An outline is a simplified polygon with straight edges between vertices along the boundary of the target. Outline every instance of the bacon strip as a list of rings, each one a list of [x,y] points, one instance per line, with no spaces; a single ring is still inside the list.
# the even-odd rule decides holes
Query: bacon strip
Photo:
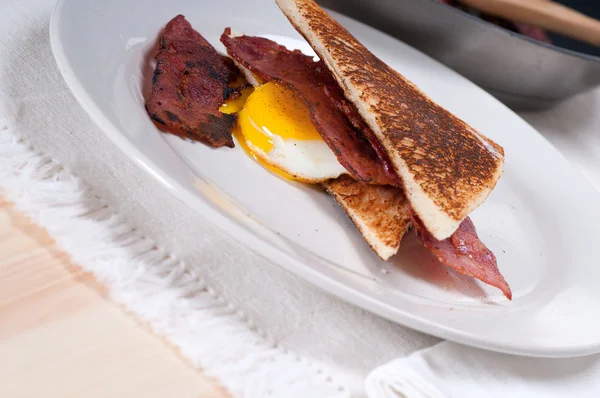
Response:
[[[235,147],[231,132],[237,117],[219,112],[219,107],[232,92],[228,85],[233,73],[229,66],[216,51],[198,32],[194,30],[184,16],[178,15],[168,23],[159,38],[159,49],[156,55],[157,64],[152,79],[152,92],[146,104],[147,113],[162,130],[184,138],[202,142],[214,147],[228,146]]]
[[[374,184],[400,186],[400,181],[393,169],[389,158],[372,132],[365,124],[352,104],[347,101],[337,83],[322,61],[314,61],[312,57],[302,54],[299,50],[291,51],[269,39],[247,36],[231,37],[228,27],[220,38],[229,55],[240,64],[249,70],[263,82],[275,81],[294,90],[303,98],[310,110],[313,122],[323,139],[336,155],[340,163],[359,181]]]
[[[509,300],[512,299],[512,293],[510,288],[506,281],[499,271],[495,256],[481,241],[478,236],[473,222],[467,217],[460,225],[456,232],[449,238],[442,241],[436,240],[426,229],[419,219],[415,216],[413,219],[413,226],[419,238],[427,248],[437,257],[440,262],[462,274],[476,278],[487,284],[499,288]]]
[[[275,81],[296,90],[308,105],[315,124],[323,138],[337,156],[339,161],[359,181],[388,185],[400,186],[398,178],[393,170],[389,158],[373,133],[366,125],[354,106],[345,99],[340,88],[323,63],[303,54],[299,50],[291,51],[268,39],[246,36],[230,37],[230,30],[226,29],[221,39],[231,57],[250,71],[263,82]],[[448,239],[441,241],[435,239],[415,215],[413,225],[421,241],[443,264],[461,273],[478,279],[502,290],[506,297],[512,299],[512,294],[510,288],[498,269],[495,256],[479,239],[474,226],[469,218],[465,219],[454,234]]]

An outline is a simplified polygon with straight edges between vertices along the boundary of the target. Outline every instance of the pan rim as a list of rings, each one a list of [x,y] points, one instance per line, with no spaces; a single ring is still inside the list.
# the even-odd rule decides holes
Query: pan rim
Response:
[[[600,56],[597,56],[572,50],[552,44],[545,43],[516,32],[510,30],[479,18],[455,7],[445,4],[438,0],[427,0],[431,3],[446,8],[460,16],[483,26],[487,26],[493,28],[503,34],[540,46],[549,50],[553,50],[571,57],[586,61],[592,61],[593,63],[600,64]]]

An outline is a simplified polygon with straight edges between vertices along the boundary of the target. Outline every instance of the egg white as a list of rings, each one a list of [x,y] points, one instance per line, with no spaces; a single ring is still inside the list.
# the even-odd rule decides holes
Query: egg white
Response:
[[[325,142],[320,140],[307,140],[285,139],[275,134],[271,134],[271,138],[273,143],[273,148],[267,153],[250,142],[246,140],[248,147],[254,154],[258,158],[264,162],[290,175],[300,181],[314,184],[338,177],[343,174],[347,174],[347,170],[340,164],[335,155]]]

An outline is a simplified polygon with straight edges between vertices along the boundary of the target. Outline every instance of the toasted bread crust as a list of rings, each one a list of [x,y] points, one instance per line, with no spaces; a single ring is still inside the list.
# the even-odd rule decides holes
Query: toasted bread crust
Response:
[[[346,212],[367,242],[379,257],[385,261],[398,252],[402,238],[411,224],[411,208],[405,196],[400,188],[389,186],[378,186],[361,183],[346,175],[342,175],[336,179],[323,183],[324,188]]]
[[[414,210],[430,232],[439,240],[449,237],[467,215],[485,200],[502,174],[504,153],[502,148],[434,102],[409,81],[370,52],[346,30],[311,0],[276,0],[279,6],[297,30],[303,35],[330,69],[343,89],[346,96],[354,105],[387,151],[402,182],[407,196]]]

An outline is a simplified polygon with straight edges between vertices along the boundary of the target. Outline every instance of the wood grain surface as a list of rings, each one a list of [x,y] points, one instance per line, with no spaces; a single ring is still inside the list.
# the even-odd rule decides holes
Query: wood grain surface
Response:
[[[75,265],[70,264],[68,257],[57,249],[47,233],[30,222],[0,198],[0,398],[43,397],[175,397],[179,398],[196,397],[226,398],[228,394],[213,381],[206,378],[178,355],[175,349],[149,331],[146,327],[107,298],[106,291],[91,275]]]

